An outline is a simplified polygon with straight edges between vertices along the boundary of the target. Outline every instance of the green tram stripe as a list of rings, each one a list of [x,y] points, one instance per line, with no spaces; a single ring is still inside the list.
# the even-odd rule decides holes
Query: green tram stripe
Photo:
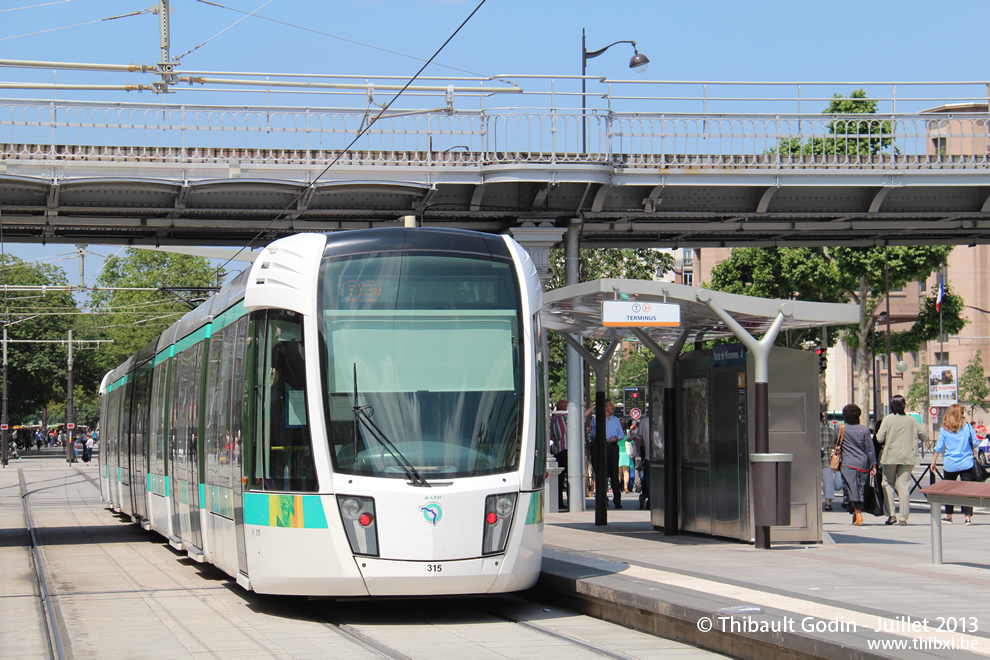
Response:
[[[529,492],[529,505],[525,525],[544,523],[543,512],[543,504],[544,490]],[[525,493],[520,494],[525,496]]]
[[[203,326],[178,341],[174,345],[174,353],[179,353],[191,347],[208,338],[210,334],[210,328],[208,324]]]

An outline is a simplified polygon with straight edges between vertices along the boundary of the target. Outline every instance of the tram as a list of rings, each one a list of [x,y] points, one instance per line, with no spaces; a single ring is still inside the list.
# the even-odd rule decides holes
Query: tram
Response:
[[[338,597],[492,593],[526,589],[535,584],[541,567],[547,417],[545,407],[545,337],[539,323],[542,288],[529,254],[510,237],[455,230],[425,228],[388,228],[290,236],[271,243],[247,270],[102,379],[100,485],[108,507],[157,532],[196,561],[213,563],[247,589],[261,593]]]

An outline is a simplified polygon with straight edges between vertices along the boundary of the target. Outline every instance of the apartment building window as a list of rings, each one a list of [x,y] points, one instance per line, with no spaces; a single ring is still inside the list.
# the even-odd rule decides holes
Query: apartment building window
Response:
[[[689,271],[683,273],[682,279],[684,284],[689,286],[693,286],[693,272]]]
[[[944,353],[936,351],[934,354],[934,365],[947,365],[951,364],[949,355],[948,351]]]
[[[693,266],[693,249],[682,249],[682,262],[683,266],[688,267]]]

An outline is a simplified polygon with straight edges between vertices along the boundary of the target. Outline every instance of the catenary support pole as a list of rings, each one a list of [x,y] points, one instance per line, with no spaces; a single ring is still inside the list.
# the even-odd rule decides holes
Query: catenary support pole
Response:
[[[582,390],[582,362],[580,354],[568,343],[566,354],[568,412],[566,433],[567,439],[567,499],[570,512],[579,512],[585,509],[586,486],[585,479],[586,472],[584,420],[584,398]],[[581,219],[574,219],[565,233],[565,282],[567,286],[579,283],[579,242]]]

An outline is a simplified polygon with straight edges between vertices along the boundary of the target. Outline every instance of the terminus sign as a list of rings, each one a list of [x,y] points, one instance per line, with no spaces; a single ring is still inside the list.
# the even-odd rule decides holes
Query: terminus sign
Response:
[[[676,327],[680,325],[680,306],[676,304],[658,303],[652,302],[602,301],[602,325],[608,327]]]

